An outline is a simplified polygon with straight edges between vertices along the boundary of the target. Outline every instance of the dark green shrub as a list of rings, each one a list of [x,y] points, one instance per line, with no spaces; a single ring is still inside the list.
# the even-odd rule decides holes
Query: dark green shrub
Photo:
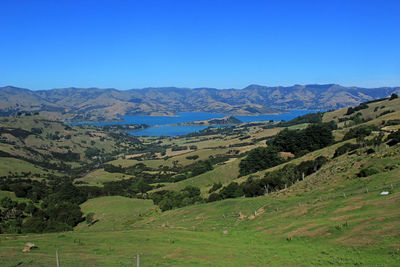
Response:
[[[191,156],[187,156],[186,159],[191,160],[195,160],[199,158],[199,156],[197,155],[193,155]]]
[[[343,141],[359,137],[360,136],[365,136],[363,137],[369,136],[372,132],[372,131],[380,129],[375,125],[362,125],[364,126],[359,126],[355,128],[350,129],[345,135],[343,138]]]
[[[356,175],[359,177],[367,177],[378,173],[380,172],[376,169],[372,167],[368,168],[364,168],[360,170],[360,172]]]
[[[393,93],[390,98],[389,100],[393,100],[398,98],[398,95],[395,93]]]
[[[398,143],[400,143],[400,130],[399,130],[395,132],[394,132],[390,134],[389,133],[388,140],[390,140],[387,144],[390,146],[392,146]]]
[[[210,194],[208,199],[207,202],[212,202],[221,200],[221,196],[217,193],[214,193]]]
[[[241,187],[238,183],[234,182],[231,182],[229,185],[221,189],[220,194],[220,195],[223,199],[230,198],[236,198],[244,195],[244,193]]]
[[[344,154],[350,151],[352,151],[357,149],[361,146],[358,144],[357,144],[346,143],[336,149],[333,158],[334,156],[334,158]]]

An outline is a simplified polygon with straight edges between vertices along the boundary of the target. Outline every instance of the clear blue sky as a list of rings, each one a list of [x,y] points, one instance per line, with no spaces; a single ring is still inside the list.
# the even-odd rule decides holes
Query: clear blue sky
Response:
[[[11,85],[33,89],[45,89],[75,86],[125,89],[155,86],[242,88],[253,83],[265,85],[284,85],[318,83],[335,83],[368,87],[385,86],[400,86],[400,1],[336,0],[292,1],[210,0],[155,1],[151,0],[125,1],[83,1],[0,0],[0,86]]]

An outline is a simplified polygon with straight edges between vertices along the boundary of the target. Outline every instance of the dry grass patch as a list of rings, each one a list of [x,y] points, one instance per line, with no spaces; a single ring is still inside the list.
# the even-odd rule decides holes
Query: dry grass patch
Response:
[[[335,213],[339,213],[351,211],[355,210],[360,209],[364,206],[361,205],[357,205],[359,206],[349,206],[337,209],[337,210],[333,212]],[[353,198],[352,200],[354,200]]]
[[[287,212],[277,217],[281,218],[292,217],[297,217],[306,215],[308,212],[308,207],[302,205],[294,208],[289,212]]]
[[[313,237],[311,238],[320,237],[325,237],[331,235],[328,231],[329,231],[329,227],[321,224],[312,223],[305,226],[301,227],[286,234],[288,236],[295,237],[293,236],[302,237]]]

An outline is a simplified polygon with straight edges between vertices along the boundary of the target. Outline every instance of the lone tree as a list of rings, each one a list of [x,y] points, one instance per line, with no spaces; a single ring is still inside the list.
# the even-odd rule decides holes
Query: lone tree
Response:
[[[392,94],[389,100],[397,99],[398,97],[399,96],[395,93],[392,93]]]

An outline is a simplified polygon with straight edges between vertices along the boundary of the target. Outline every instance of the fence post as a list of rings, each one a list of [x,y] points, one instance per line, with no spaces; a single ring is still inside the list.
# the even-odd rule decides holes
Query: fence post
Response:
[[[56,253],[56,261],[57,267],[60,267],[59,257],[58,250],[57,248]]]
[[[136,266],[139,267],[140,267],[140,258],[139,253],[137,253],[136,258]]]

